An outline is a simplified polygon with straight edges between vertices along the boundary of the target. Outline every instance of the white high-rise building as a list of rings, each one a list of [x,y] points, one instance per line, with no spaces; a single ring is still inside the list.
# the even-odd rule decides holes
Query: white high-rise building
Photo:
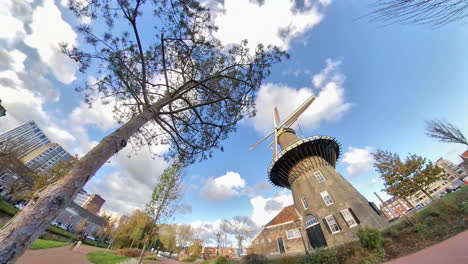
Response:
[[[16,145],[17,153],[19,156],[19,158],[23,158],[25,156],[29,153],[44,145],[51,143],[51,142],[43,132],[36,124],[33,120],[29,122],[24,124],[0,134],[0,145],[5,144],[11,144]]]

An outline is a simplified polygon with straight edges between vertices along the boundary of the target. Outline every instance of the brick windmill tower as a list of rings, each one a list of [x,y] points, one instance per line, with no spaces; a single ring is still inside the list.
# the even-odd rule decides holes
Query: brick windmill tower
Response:
[[[251,147],[252,148],[261,143],[270,137],[274,135],[274,157],[268,169],[268,176],[272,184],[291,189],[296,210],[302,218],[302,224],[311,247],[315,248],[339,245],[345,242],[357,239],[356,232],[361,227],[371,227],[380,229],[388,223],[386,219],[374,210],[364,196],[359,193],[335,168],[337,160],[340,154],[340,145],[333,137],[318,135],[300,139],[290,127],[315,99],[313,96],[308,99],[284,121],[280,124],[278,111],[275,106],[273,116],[275,129],[272,133]],[[282,149],[278,153],[278,144]]]

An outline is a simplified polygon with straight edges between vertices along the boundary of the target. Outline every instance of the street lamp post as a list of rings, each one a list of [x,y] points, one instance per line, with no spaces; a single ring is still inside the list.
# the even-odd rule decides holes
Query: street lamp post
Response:
[[[216,255],[219,256],[220,246],[220,233],[217,233],[216,237],[217,235],[217,251]]]
[[[300,233],[304,248],[306,255],[307,264],[308,263],[312,262],[311,261],[310,255],[307,249],[306,245],[302,232],[301,226],[301,222],[299,218],[298,218],[294,220],[294,222]]]
[[[1,104],[1,99],[0,102],[0,117],[7,115],[6,114],[6,110]]]

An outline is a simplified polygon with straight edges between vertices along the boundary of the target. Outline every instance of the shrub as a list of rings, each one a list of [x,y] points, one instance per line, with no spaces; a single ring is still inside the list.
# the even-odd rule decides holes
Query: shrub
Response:
[[[264,264],[268,263],[268,259],[263,255],[255,254],[250,254],[243,257],[242,262],[244,264]]]
[[[214,264],[228,264],[229,262],[227,258],[223,256],[217,256],[214,261]]]
[[[177,259],[178,261],[187,262],[193,262],[199,257],[195,256],[181,255],[183,256],[179,256]]]
[[[378,254],[372,251],[369,251],[365,249],[356,241],[352,242],[349,242],[338,247],[336,256],[340,264],[346,264],[377,263],[380,261]]]
[[[282,257],[272,259],[271,262],[275,264],[291,264],[302,263],[306,263],[305,260],[305,256],[300,255],[298,256],[289,256],[285,255],[287,256],[280,256]]]
[[[115,254],[124,256],[133,257],[139,257],[141,253],[141,250],[139,249],[130,248],[126,248],[122,249],[114,250]]]
[[[142,258],[145,260],[154,260],[155,261],[159,259],[155,256],[146,256]]]
[[[382,235],[379,230],[374,229],[370,228],[363,228],[359,230],[358,230],[357,234],[361,245],[365,248],[369,249],[374,250],[381,255],[385,255],[385,251],[383,250],[382,243],[383,238]]]
[[[340,264],[340,263],[337,257],[337,249],[335,248],[321,248],[316,250],[314,254],[311,255],[311,263],[314,264]]]

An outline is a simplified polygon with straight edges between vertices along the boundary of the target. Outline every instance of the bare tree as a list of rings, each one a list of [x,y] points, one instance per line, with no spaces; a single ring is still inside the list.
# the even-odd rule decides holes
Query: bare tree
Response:
[[[468,146],[468,142],[463,134],[460,129],[459,129],[454,125],[446,121],[436,120],[426,121],[426,135],[429,137],[442,142],[464,144],[462,145]]]
[[[216,28],[212,25],[209,10],[194,0],[134,0],[96,0],[82,1],[70,0],[70,9],[78,16],[89,15],[100,25],[95,32],[90,25],[83,25],[77,28],[79,34],[89,44],[83,49],[62,45],[63,51],[80,64],[80,72],[90,71],[98,76],[98,80],[79,88],[85,95],[86,102],[91,103],[98,98],[114,105],[114,116],[123,126],[104,138],[90,151],[80,159],[62,179],[34,195],[29,204],[0,231],[0,263],[13,263],[48,226],[57,215],[69,204],[71,199],[108,159],[125,147],[129,141],[137,149],[142,146],[152,146],[160,144],[171,144],[166,158],[177,157],[185,164],[210,157],[215,149],[222,149],[221,141],[234,131],[237,122],[246,116],[254,115],[254,105],[256,93],[272,65],[287,55],[276,47],[257,46],[256,50],[249,50],[245,41],[225,47],[212,35]]]
[[[238,248],[242,249],[243,242],[249,238],[253,236],[256,230],[257,229],[255,224],[251,219],[250,217],[246,216],[235,216],[230,220],[223,220],[223,224],[226,231],[231,234],[234,235],[238,243]]]
[[[468,0],[378,0],[375,5],[374,11],[369,14],[372,21],[388,21],[405,24],[416,24],[423,25],[442,26],[457,21],[466,19],[468,15]]]

